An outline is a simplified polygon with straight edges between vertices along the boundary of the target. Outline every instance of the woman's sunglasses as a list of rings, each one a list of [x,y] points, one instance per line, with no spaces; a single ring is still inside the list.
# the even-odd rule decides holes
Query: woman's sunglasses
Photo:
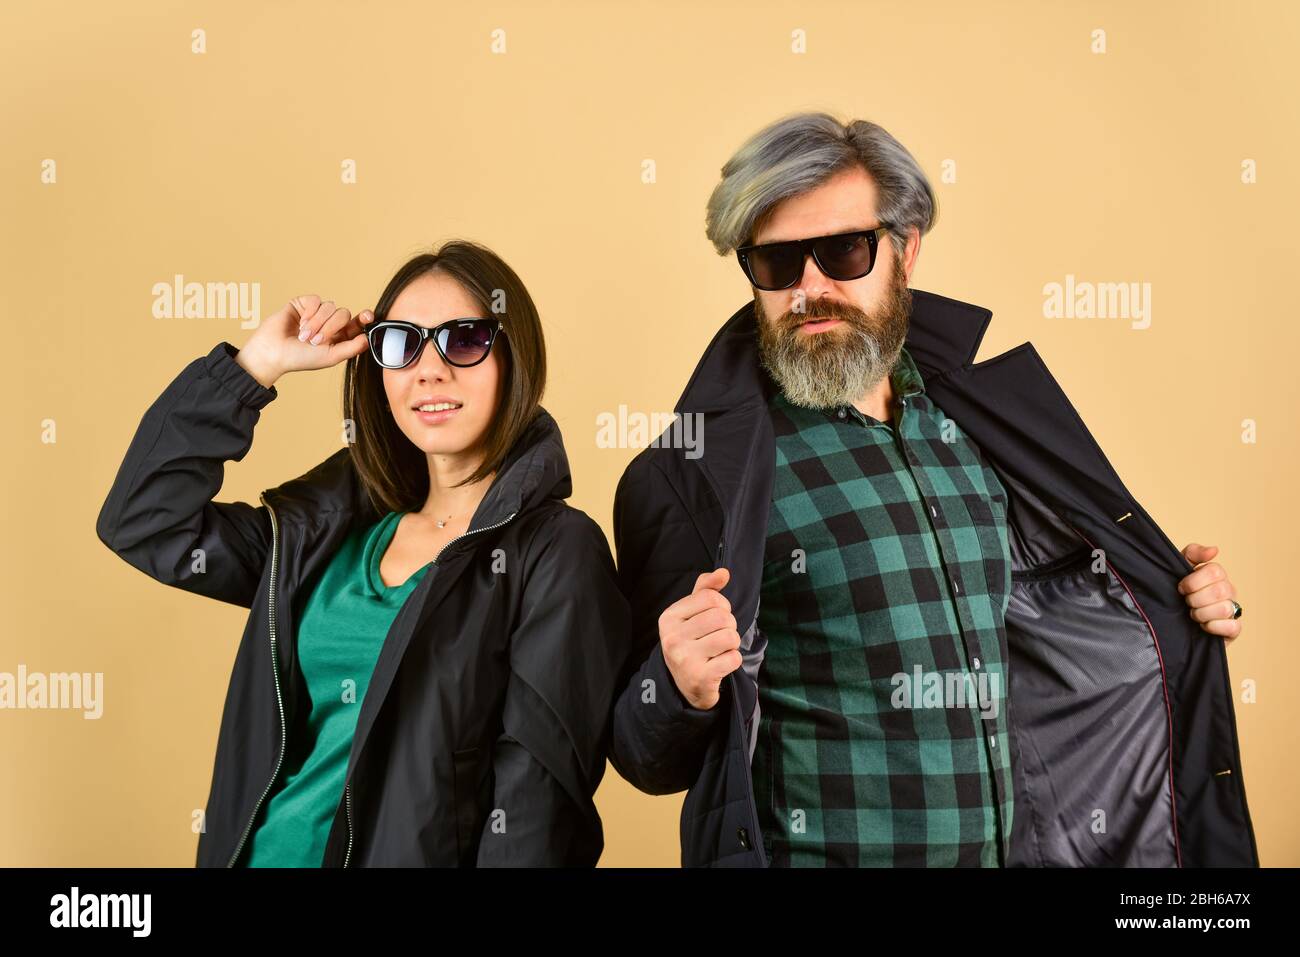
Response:
[[[739,262],[754,287],[768,292],[792,287],[802,280],[807,255],[811,253],[818,267],[828,278],[838,281],[850,281],[867,275],[873,268],[878,246],[878,233],[890,230],[891,224],[883,223],[876,228],[826,236],[766,244],[741,246],[736,251]]]
[[[372,355],[380,366],[390,369],[401,369],[418,360],[426,342],[431,340],[443,360],[449,365],[462,368],[477,365],[487,357],[498,333],[505,334],[500,320],[483,318],[461,318],[451,320],[432,328],[401,320],[383,320],[366,330]]]

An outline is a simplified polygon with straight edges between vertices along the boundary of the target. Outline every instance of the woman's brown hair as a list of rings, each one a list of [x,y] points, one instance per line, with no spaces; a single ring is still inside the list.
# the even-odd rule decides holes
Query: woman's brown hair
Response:
[[[383,321],[403,288],[428,273],[443,273],[454,279],[479,304],[482,316],[500,319],[504,334],[499,334],[493,346],[501,371],[497,407],[483,440],[484,456],[478,468],[458,485],[479,481],[500,468],[513,446],[537,415],[546,377],[545,347],[538,312],[521,279],[498,255],[479,243],[452,239],[433,251],[415,256],[397,270],[374,307],[374,322]],[[387,402],[381,369],[368,350],[346,362],[343,386],[343,419],[353,424],[355,441],[349,443],[351,458],[370,500],[381,512],[415,510],[423,507],[429,492],[429,474],[426,455],[401,431]]]

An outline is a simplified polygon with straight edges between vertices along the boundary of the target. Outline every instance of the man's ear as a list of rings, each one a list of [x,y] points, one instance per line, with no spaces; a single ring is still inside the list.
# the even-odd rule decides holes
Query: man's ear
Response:
[[[905,248],[903,268],[906,281],[910,282],[910,278],[919,257],[921,240],[920,231],[915,225],[909,228],[909,235]]]

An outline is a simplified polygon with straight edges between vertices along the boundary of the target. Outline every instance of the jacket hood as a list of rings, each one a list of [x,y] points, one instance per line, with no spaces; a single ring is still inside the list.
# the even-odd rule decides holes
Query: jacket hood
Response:
[[[775,386],[760,366],[754,305],[752,299],[735,312],[714,336],[687,384],[674,410],[678,412],[714,412],[736,407],[760,397],[766,402]],[[917,289],[911,289],[912,307],[905,344],[924,378],[953,370],[973,361],[992,314],[990,309]]]
[[[546,410],[539,406],[537,414],[513,446],[471,520],[469,531],[493,525],[532,508],[546,500],[568,498],[572,491],[570,469],[558,424]],[[353,462],[350,448],[344,447],[302,475],[262,492],[275,507],[279,518],[309,524],[323,520],[344,521],[350,524],[372,524],[382,517],[367,495]]]

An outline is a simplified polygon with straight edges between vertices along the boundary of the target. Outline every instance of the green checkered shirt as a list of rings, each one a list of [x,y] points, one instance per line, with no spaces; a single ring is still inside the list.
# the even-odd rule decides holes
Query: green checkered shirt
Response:
[[[768,406],[775,430],[776,460],[758,623],[768,643],[758,682],[760,716],[752,770],[760,827],[774,866],[1001,866],[1008,850],[1013,808],[1006,712],[1006,639],[1004,617],[1010,594],[1010,555],[1006,524],[1006,492],[974,443],[928,398],[915,363],[905,349],[890,376],[896,397],[889,424],[847,406],[815,411],[791,405],[778,391]]]

